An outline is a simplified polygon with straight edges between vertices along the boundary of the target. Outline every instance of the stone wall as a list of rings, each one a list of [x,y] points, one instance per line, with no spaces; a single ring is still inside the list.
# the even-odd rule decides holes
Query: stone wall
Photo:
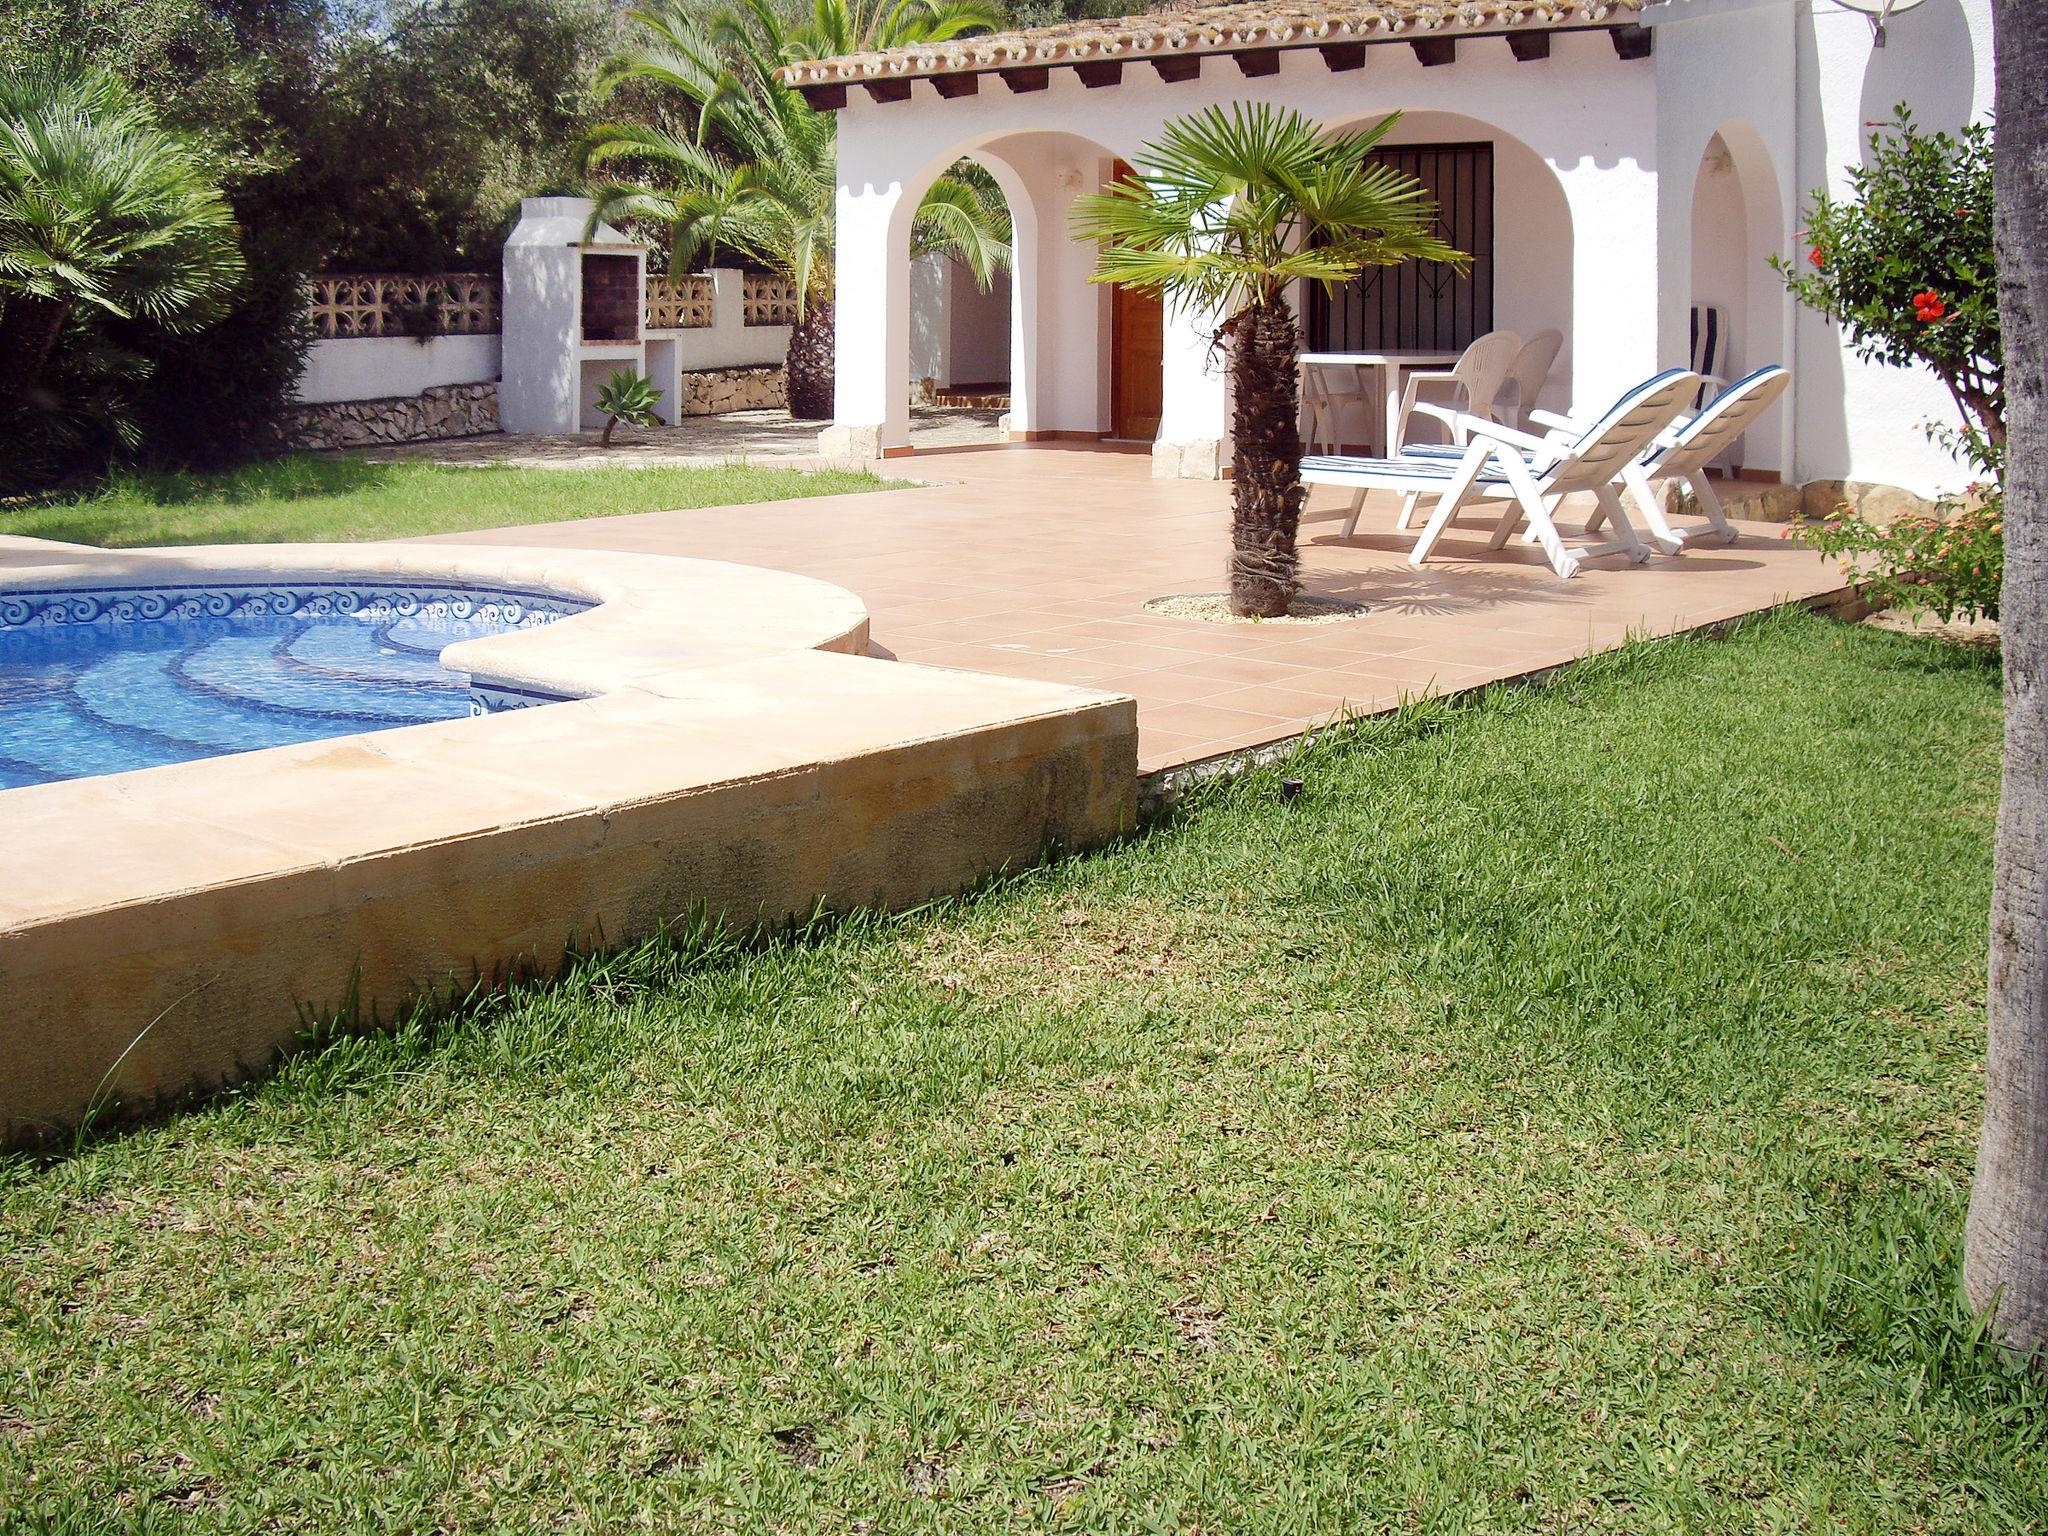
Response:
[[[328,403],[295,407],[287,421],[287,433],[294,446],[315,449],[422,441],[495,433],[500,430],[497,382],[433,387],[415,396]]]
[[[680,375],[682,415],[702,416],[744,410],[785,408],[787,403],[786,383],[782,366],[754,366],[687,372]]]

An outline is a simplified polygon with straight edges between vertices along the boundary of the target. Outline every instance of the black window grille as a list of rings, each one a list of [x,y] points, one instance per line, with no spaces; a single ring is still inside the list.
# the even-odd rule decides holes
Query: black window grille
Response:
[[[1455,248],[1474,258],[1466,274],[1442,263],[1406,262],[1394,267],[1367,269],[1358,279],[1332,292],[1311,284],[1309,323],[1311,351],[1460,350],[1493,327],[1494,193],[1493,146],[1484,142],[1396,146],[1374,151],[1369,159],[1415,176],[1429,191],[1438,205],[1438,232]]]

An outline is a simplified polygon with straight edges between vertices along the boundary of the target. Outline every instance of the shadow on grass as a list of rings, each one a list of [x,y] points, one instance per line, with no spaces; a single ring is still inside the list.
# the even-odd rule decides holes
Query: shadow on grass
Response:
[[[352,457],[293,454],[220,473],[161,471],[118,475],[110,481],[102,495],[158,506],[179,506],[203,503],[237,505],[270,501],[288,501],[347,494],[383,486],[394,478],[395,466]]]

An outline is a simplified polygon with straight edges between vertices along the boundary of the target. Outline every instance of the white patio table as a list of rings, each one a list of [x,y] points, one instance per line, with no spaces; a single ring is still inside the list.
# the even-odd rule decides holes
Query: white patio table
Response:
[[[1449,367],[1463,354],[1457,350],[1397,350],[1369,352],[1308,352],[1300,355],[1302,367],[1337,368],[1348,367],[1360,373],[1367,368],[1377,368],[1381,374],[1384,410],[1383,434],[1377,447],[1382,454],[1390,454],[1398,424],[1404,374],[1407,370]]]

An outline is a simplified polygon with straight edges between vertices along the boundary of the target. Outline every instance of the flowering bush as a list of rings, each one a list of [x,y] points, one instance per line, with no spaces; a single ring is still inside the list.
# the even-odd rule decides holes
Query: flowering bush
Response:
[[[1978,499],[1948,505],[1931,516],[1902,516],[1886,525],[1874,524],[1844,506],[1825,520],[1789,531],[1807,546],[1847,559],[1870,595],[1888,606],[1929,610],[1945,622],[1957,619],[1998,618],[2003,571],[2002,498],[1992,491]],[[1868,566],[1856,559],[1870,556]]]
[[[1923,132],[1902,105],[1872,138],[1869,164],[1850,171],[1850,193],[1839,200],[1817,192],[1807,213],[1809,248],[1804,267],[1781,259],[1773,261],[1796,299],[1840,324],[1861,357],[1897,365],[1925,364],[1945,383],[1968,423],[2000,448],[2004,438],[2001,350],[1993,243],[1992,128],[1974,123],[1956,135]]]
[[[1796,300],[1839,323],[1860,356],[1899,366],[1923,364],[1945,383],[1964,418],[1961,430],[1932,428],[1931,433],[1978,469],[1982,477],[1965,497],[1945,502],[1932,517],[1904,517],[1880,526],[1847,509],[1791,531],[1801,542],[1848,562],[1875,598],[1898,606],[1929,609],[1943,619],[1997,616],[2003,568],[2003,376],[1993,243],[1992,129],[1977,123],[1954,135],[1922,132],[1902,105],[1872,138],[1869,164],[1850,171],[1850,194],[1839,200],[1817,192],[1809,209],[1806,265],[1773,260]]]

